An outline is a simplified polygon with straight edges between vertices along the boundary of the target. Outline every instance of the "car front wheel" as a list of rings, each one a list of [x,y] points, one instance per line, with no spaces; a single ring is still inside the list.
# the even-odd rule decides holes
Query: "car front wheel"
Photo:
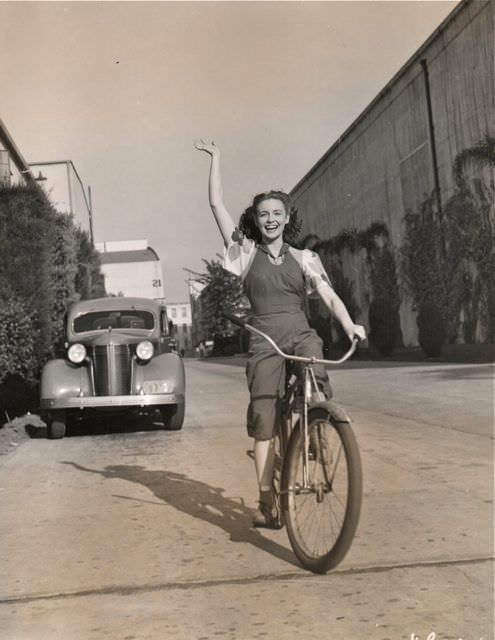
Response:
[[[47,425],[47,433],[49,439],[58,439],[63,438],[66,434],[66,419],[65,412],[56,412],[51,415],[48,420]]]
[[[164,429],[173,431],[180,430],[183,426],[185,410],[185,403],[178,404],[170,405],[165,405],[160,408],[161,417],[164,425]]]

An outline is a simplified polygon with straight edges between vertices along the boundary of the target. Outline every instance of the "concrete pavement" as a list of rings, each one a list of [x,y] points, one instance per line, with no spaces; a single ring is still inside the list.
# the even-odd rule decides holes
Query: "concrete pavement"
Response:
[[[7,639],[82,638],[185,638],[312,638],[359,639],[431,638],[492,639],[493,527],[492,373],[486,365],[430,365],[383,367],[349,366],[331,374],[336,396],[353,415],[363,458],[365,493],[361,522],[349,555],[335,572],[324,577],[308,575],[297,565],[284,532],[259,532],[248,525],[256,497],[252,461],[244,454],[250,443],[244,434],[244,413],[247,396],[241,367],[187,360],[188,404],[185,427],[179,434],[156,431],[77,436],[59,441],[32,439],[0,463],[1,525],[0,636]]]

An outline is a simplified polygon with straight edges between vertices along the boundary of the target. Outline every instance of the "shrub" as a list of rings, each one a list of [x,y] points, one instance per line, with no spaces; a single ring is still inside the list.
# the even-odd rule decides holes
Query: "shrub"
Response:
[[[391,355],[399,342],[401,333],[399,315],[397,307],[394,301],[389,297],[375,298],[370,305],[369,311],[370,341],[380,354],[384,356]]]
[[[368,232],[362,234],[363,246],[367,253],[367,261],[369,268],[369,280],[373,299],[370,305],[369,314],[370,340],[382,356],[391,355],[397,346],[402,345],[402,335],[399,310],[401,302],[397,280],[395,257],[387,229],[376,223],[369,228]]]
[[[440,311],[436,304],[428,301],[421,304],[417,318],[417,322],[419,333],[418,339],[421,347],[426,355],[432,357],[437,357],[441,355],[442,347],[445,341],[446,335],[446,327]]]
[[[4,239],[1,246],[0,257],[0,292],[10,291],[17,300],[22,300],[27,313],[33,318],[33,325],[38,331],[38,339],[34,347],[38,362],[42,362],[48,353],[51,339],[51,315],[54,299],[50,276],[50,247],[53,228],[55,211],[37,187],[16,186],[11,188],[0,188],[0,232]]]
[[[39,338],[39,334],[34,325],[33,318],[24,303],[11,294],[5,294],[0,297],[0,383],[2,383],[9,374],[19,374],[28,382],[34,382],[37,366],[35,346]]]
[[[360,311],[355,300],[354,291],[354,282],[345,276],[343,262],[343,253],[350,248],[341,240],[341,236],[347,239],[346,231],[319,248],[320,257],[323,265],[329,276],[334,289],[345,305],[351,317],[355,320]],[[318,300],[318,304],[311,304],[312,314],[311,324],[316,329],[324,344],[324,351],[328,353],[332,344],[331,326],[337,337],[336,343],[340,351],[346,351],[349,347],[349,339],[339,322],[329,316],[325,306]],[[339,250],[334,246],[340,241]],[[332,247],[336,252],[332,254]]]
[[[417,212],[408,212],[405,217],[405,238],[401,249],[403,280],[416,306],[424,316],[418,323],[428,333],[433,330],[423,324],[424,318],[430,314],[436,324],[437,342],[440,335],[444,335],[444,341],[455,343],[461,335],[465,342],[474,342],[478,339],[493,341],[495,334],[495,290],[493,274],[495,269],[495,239],[493,223],[495,186],[493,180],[493,168],[495,164],[495,137],[487,136],[483,141],[458,153],[453,166],[456,188],[454,193],[441,210],[437,210],[436,201],[433,195],[425,200]]]
[[[0,424],[6,419],[8,420],[24,414],[28,411],[36,411],[38,404],[38,390],[35,384],[28,384],[24,378],[19,374],[8,374],[4,380],[0,385]]]
[[[40,189],[36,187],[18,185],[11,187],[0,187],[0,300],[4,302],[0,319],[0,383],[9,375],[19,376],[29,384],[35,381],[44,363],[57,352],[57,347],[63,342],[65,313],[70,303],[77,299],[105,295],[98,256],[89,239],[88,234],[76,227],[71,216],[58,213]]]

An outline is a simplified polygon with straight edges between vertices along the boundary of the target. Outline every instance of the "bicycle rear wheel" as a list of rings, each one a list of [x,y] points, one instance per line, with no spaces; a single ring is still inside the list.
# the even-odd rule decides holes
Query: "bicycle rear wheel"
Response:
[[[344,558],[352,543],[358,524],[362,498],[362,471],[359,451],[354,434],[349,423],[333,422],[325,410],[320,408],[311,410],[308,417],[309,446],[307,482],[303,480],[304,450],[304,436],[299,423],[293,431],[287,453],[282,481],[283,511],[288,534],[294,552],[304,567],[315,573],[324,573],[336,567]]]

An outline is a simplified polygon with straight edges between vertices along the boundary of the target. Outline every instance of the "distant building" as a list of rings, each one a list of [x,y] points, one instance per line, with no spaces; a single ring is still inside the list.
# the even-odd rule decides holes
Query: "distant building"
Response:
[[[37,184],[37,179],[35,178],[29,165],[24,158],[2,120],[0,118],[0,186],[8,187],[19,184]]]
[[[59,161],[52,161],[34,162],[29,164],[37,175],[36,180],[40,180],[40,185],[58,212],[70,214],[73,218],[74,223],[83,230],[88,232],[92,241],[94,239],[90,190],[88,185],[88,194],[74,163],[70,160],[61,160]]]
[[[71,160],[58,161],[32,162],[28,163],[24,158],[5,125],[0,118],[0,187],[9,187],[19,185],[35,185],[49,204],[61,213],[69,213],[73,216],[75,224],[89,233],[91,240],[93,239],[91,208],[81,180],[74,165]]]
[[[192,325],[191,306],[189,302],[174,302],[166,304],[167,316],[174,326],[174,335],[176,342],[177,350],[186,352],[193,347],[192,336]]]
[[[96,243],[96,249],[100,252],[101,264],[101,270],[105,279],[105,289],[109,295],[119,295],[143,297],[164,301],[162,266],[160,259],[154,249],[149,246],[147,239],[141,240],[117,241]]]

